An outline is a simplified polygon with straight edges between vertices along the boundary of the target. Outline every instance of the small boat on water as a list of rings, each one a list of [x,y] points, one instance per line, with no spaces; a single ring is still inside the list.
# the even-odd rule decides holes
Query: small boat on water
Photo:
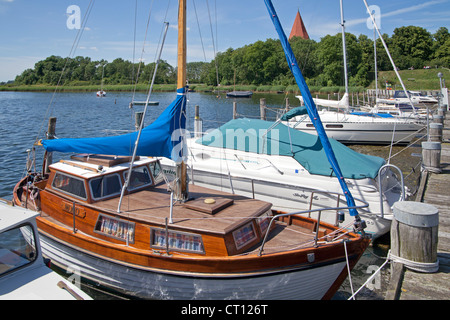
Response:
[[[101,90],[96,93],[97,97],[105,97],[106,96],[106,92],[103,90]]]
[[[231,92],[227,92],[226,95],[227,97],[234,98],[248,98],[252,96],[253,94],[253,92],[251,91],[233,91]]]
[[[82,277],[109,289],[131,297],[161,299],[326,299],[332,297],[366,249],[370,240],[363,235],[365,226],[357,212],[360,207],[350,201],[343,207],[326,208],[318,210],[344,210],[353,217],[353,229],[341,228],[324,222],[301,215],[308,212],[286,213],[272,210],[272,203],[187,184],[184,157],[180,154],[183,144],[177,136],[185,127],[186,91],[186,55],[179,54],[177,98],[153,123],[137,132],[119,136],[76,139],[42,140],[46,155],[42,172],[31,172],[16,184],[13,194],[15,204],[40,212],[36,218],[45,253],[60,267],[76,266],[81,272]],[[150,156],[167,157],[176,162],[179,175],[173,184],[166,181],[158,159]],[[179,52],[185,54],[186,0],[179,0]],[[70,159],[50,164],[48,155],[52,152],[75,153]]]
[[[146,105],[147,103],[147,101],[133,101],[133,105]],[[155,106],[159,105],[159,101],[150,101],[149,100],[148,105]]]
[[[36,218],[39,214],[37,212],[10,205],[7,201],[0,199],[0,300],[92,300],[89,296],[77,287],[49,268],[44,260],[41,248],[40,240],[36,224]]]

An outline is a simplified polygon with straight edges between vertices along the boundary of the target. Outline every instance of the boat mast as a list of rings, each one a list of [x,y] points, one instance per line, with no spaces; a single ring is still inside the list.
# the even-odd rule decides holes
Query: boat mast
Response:
[[[344,66],[345,86],[345,91],[348,96],[348,72],[347,67],[346,48],[346,43],[345,28],[345,24],[343,8],[343,0],[340,0],[340,5],[341,23],[342,33],[343,53]]]
[[[374,17],[372,13],[366,0],[363,0],[364,3],[366,7],[367,11],[369,15],[372,20],[374,27],[376,30],[383,45],[392,65],[395,72],[398,78],[407,97],[411,105],[414,114],[416,114],[415,108],[410,96],[407,91],[398,71],[386,44],[377,25]]]
[[[177,82],[177,88],[184,88],[186,85],[186,53],[187,49],[186,32],[186,0],[179,0],[178,27],[178,59]],[[175,195],[175,199],[179,201],[183,201],[187,200],[188,195],[187,168],[183,159],[181,162],[176,164],[176,171],[178,179],[176,180],[177,184]]]

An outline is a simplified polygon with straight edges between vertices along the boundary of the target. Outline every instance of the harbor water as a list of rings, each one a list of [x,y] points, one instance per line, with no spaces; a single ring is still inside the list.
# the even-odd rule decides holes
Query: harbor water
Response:
[[[0,92],[0,198],[11,200],[13,187],[26,173],[27,150],[35,149],[36,164],[37,170],[41,171],[43,152],[42,147],[34,146],[35,141],[44,137],[47,129],[48,117],[57,117],[56,130],[56,138],[75,137],[91,137],[121,134],[135,130],[135,113],[143,110],[145,106],[137,105],[130,108],[130,103],[133,99],[133,93],[107,93],[106,97],[98,98],[95,93],[62,93],[20,92]],[[233,102],[237,102],[237,112],[239,117],[260,118],[260,99],[264,98],[268,108],[266,114],[267,120],[275,120],[278,112],[285,110],[285,99],[289,98],[291,107],[299,106],[299,102],[294,95],[276,94],[253,94],[252,98],[227,99],[225,94],[191,92],[188,96],[187,119],[187,128],[193,135],[194,129],[194,107],[198,104],[203,122],[203,131],[216,128],[233,118]],[[402,146],[380,146],[354,145],[349,147],[359,152],[382,157],[402,170],[409,193],[413,195],[417,187],[417,182],[420,172],[420,142],[406,148]],[[344,282],[334,299],[346,299],[364,283],[372,273],[384,263],[389,245],[389,236],[380,239],[368,249],[352,272],[351,277]],[[373,281],[356,296],[357,299],[383,299],[389,271],[386,266]],[[158,106],[149,106],[145,120],[145,125],[151,124],[175,98],[175,93],[153,93],[150,100],[159,102]],[[147,95],[143,93],[135,93],[134,101],[146,101]],[[88,292],[98,299],[116,298],[95,292]],[[54,154],[54,161],[59,161],[58,155]]]

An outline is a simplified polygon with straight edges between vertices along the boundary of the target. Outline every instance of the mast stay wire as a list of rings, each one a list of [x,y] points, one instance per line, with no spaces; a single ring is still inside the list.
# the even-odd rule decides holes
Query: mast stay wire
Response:
[[[80,29],[78,31],[71,48],[69,54],[66,59],[55,89],[53,93],[46,111],[41,124],[39,128],[35,140],[35,144],[39,139],[40,135],[44,127],[45,121],[50,113],[51,115],[51,108],[55,99],[57,93],[60,89],[61,82],[64,75],[66,69],[71,58],[75,53],[78,46],[79,42],[86,27],[87,22],[95,2],[95,0],[91,0],[85,13],[83,17]]]

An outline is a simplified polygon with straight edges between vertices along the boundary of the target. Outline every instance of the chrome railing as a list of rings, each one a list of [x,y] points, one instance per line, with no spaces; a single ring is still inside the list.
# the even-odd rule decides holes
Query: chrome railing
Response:
[[[295,212],[278,214],[273,216],[268,226],[262,243],[259,252],[260,257],[263,253],[265,244],[267,240],[272,225],[274,221],[282,217],[286,217],[294,215],[306,214],[310,214],[313,212],[318,212],[318,215],[316,227],[314,239],[314,246],[316,246],[319,238],[319,231],[321,215],[322,211],[332,210],[338,212],[342,210],[356,209],[360,209],[368,207],[369,205],[368,203],[360,200],[366,204],[359,206],[351,206],[327,208],[313,209]]]
[[[403,175],[402,171],[396,166],[391,164],[385,164],[379,169],[378,174],[378,183],[380,198],[380,205],[381,217],[384,218],[383,193],[381,179],[382,179],[381,175],[382,171],[383,170],[390,167],[395,169],[399,172],[401,180],[400,182],[401,184],[401,196],[400,201],[404,201],[405,200],[405,196],[404,195],[405,191]]]

